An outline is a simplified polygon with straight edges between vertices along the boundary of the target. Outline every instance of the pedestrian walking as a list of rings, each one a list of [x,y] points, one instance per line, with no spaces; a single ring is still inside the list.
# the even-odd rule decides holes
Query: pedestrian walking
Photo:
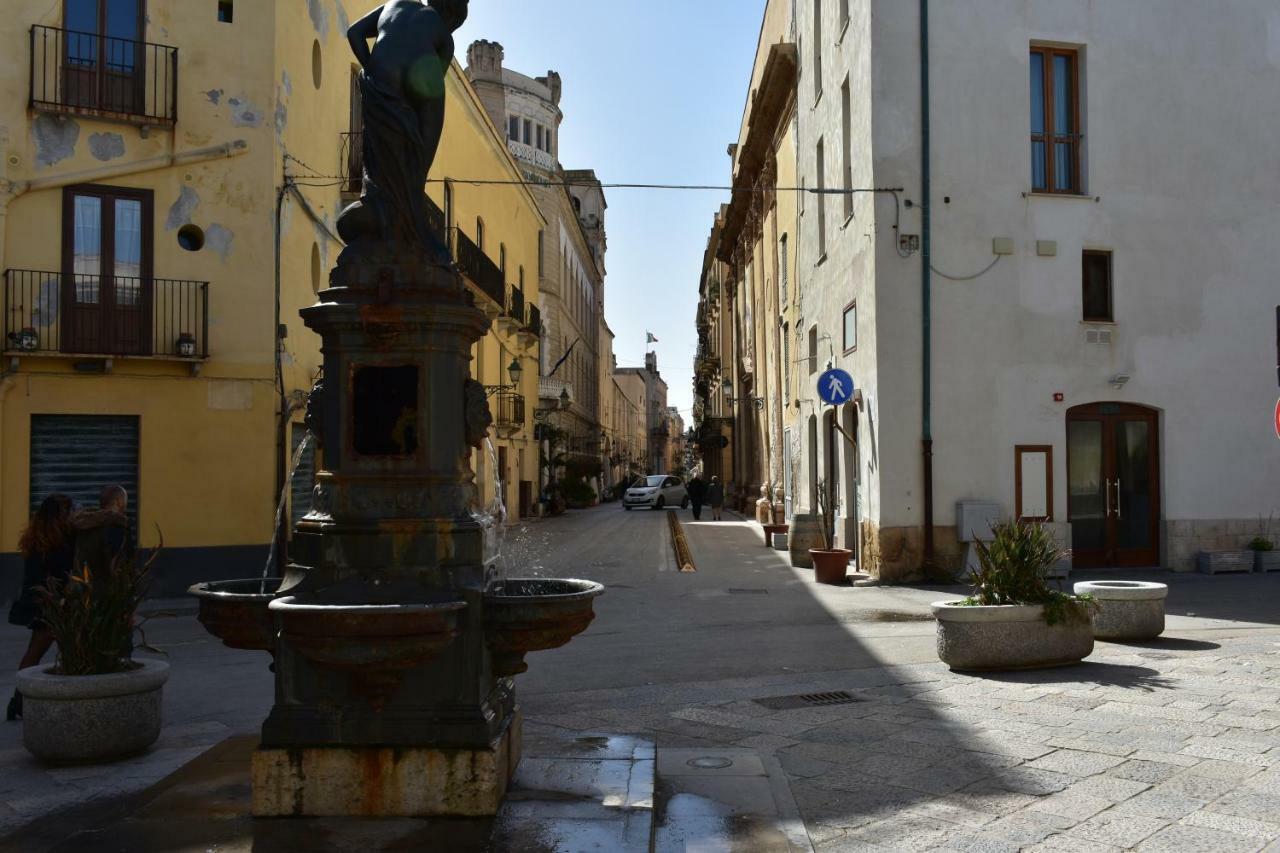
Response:
[[[709,487],[707,491],[706,499],[712,509],[712,520],[717,521],[722,520],[722,513],[725,495],[723,486],[720,481],[718,476],[713,476]]]
[[[91,576],[106,577],[111,570],[117,559],[128,560],[134,557],[134,545],[127,515],[128,493],[121,485],[112,485],[102,488],[98,509],[77,511],[70,519],[75,538],[75,556],[74,565],[78,571],[87,567]]]
[[[72,499],[63,494],[52,494],[44,500],[19,540],[19,549],[24,559],[22,590],[9,611],[9,623],[29,628],[32,634],[18,670],[37,666],[54,643],[53,634],[41,619],[40,607],[35,589],[44,585],[51,579],[65,580],[72,572],[74,549],[70,519],[73,507]],[[14,721],[22,718],[22,696],[16,689],[7,707],[6,720]]]
[[[708,491],[708,485],[699,472],[689,482],[687,486],[687,493],[691,504],[693,517],[695,521],[700,520],[703,507]]]

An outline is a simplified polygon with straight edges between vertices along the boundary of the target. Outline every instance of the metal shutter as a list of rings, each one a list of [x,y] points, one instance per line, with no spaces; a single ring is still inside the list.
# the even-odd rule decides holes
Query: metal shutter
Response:
[[[136,533],[139,499],[139,417],[132,416],[32,415],[31,420],[30,478],[30,504],[33,513],[48,495],[59,492],[69,495],[80,508],[97,508],[102,487],[117,483],[129,492],[129,513]]]

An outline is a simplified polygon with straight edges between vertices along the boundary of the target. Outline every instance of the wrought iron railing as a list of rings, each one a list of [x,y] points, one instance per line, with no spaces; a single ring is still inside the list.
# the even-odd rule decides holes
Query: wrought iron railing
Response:
[[[509,292],[509,297],[507,301],[507,315],[522,325],[526,323],[525,303],[523,290],[519,286],[511,285]]]
[[[455,257],[460,270],[475,286],[498,306],[504,307],[506,302],[506,287],[501,269],[463,232],[459,228],[456,232]]]
[[[94,355],[153,356],[189,359],[209,358],[208,283],[199,281],[125,277],[109,277],[41,271],[11,269],[5,271],[3,312],[4,351],[37,354],[57,353]]]
[[[540,309],[535,305],[529,303],[527,311],[527,319],[524,330],[536,335],[540,336],[542,331],[542,326]]]
[[[518,431],[524,429],[526,421],[526,414],[525,399],[523,395],[508,391],[499,392],[497,412],[495,422],[498,429]]]
[[[33,109],[66,112],[104,114],[146,124],[170,125],[176,123],[178,96],[178,49],[174,47],[106,36],[98,33],[82,32],[37,25],[30,29],[30,78],[29,101]]]

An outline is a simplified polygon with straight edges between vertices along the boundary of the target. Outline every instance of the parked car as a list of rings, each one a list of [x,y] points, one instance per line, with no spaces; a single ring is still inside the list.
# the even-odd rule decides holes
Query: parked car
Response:
[[[623,508],[628,511],[636,507],[649,507],[655,510],[663,509],[667,506],[679,506],[685,509],[689,504],[689,499],[685,485],[680,478],[663,475],[652,475],[639,479],[624,493]]]

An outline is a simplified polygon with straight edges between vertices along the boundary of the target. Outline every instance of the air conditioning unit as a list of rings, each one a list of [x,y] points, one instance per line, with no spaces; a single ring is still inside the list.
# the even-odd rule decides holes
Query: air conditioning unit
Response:
[[[991,526],[1001,520],[1001,512],[999,504],[993,501],[977,499],[958,500],[956,507],[957,538],[963,542],[969,542],[975,537],[985,542],[992,540]]]
[[[1101,329],[1091,328],[1086,331],[1086,339],[1088,344],[1097,344],[1110,345],[1113,341],[1113,332],[1109,329]]]

